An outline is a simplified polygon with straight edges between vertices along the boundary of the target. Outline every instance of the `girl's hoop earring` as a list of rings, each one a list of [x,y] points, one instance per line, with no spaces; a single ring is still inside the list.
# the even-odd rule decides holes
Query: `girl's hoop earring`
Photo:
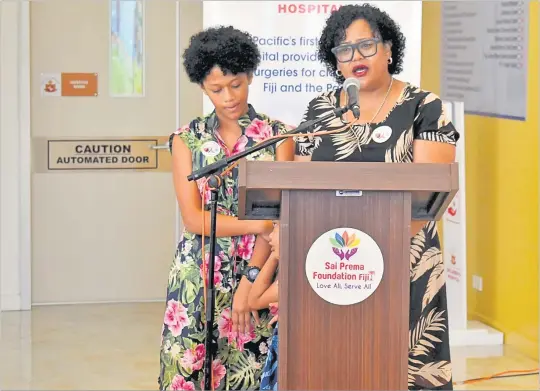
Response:
[[[393,60],[391,56],[388,60],[388,64],[392,64],[393,62]]]
[[[337,71],[335,72],[338,77],[341,77],[342,76],[342,72],[338,69],[339,70],[335,70]]]

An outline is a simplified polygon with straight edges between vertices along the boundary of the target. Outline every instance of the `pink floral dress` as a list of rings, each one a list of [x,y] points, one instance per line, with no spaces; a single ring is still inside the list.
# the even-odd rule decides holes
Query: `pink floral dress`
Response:
[[[166,304],[161,343],[159,385],[161,390],[187,390],[204,389],[205,329],[204,290],[202,270],[201,236],[184,230],[169,273]],[[231,310],[233,295],[240,279],[238,273],[248,264],[253,252],[255,238],[252,234],[238,237],[222,237],[217,239],[215,264],[216,310],[215,314],[214,337],[218,344],[213,363],[214,386],[216,390],[259,390],[262,369],[267,356],[269,339],[272,332],[267,326],[270,316],[268,311],[260,311],[261,324],[246,334],[235,338],[232,334]],[[281,122],[271,120],[264,115],[256,113],[250,105],[248,113],[238,121],[243,132],[231,152],[217,133],[218,119],[214,112],[205,117],[195,119],[188,125],[173,133],[170,139],[170,146],[176,136],[180,137],[192,151],[193,171],[232,154],[242,151],[258,142],[287,131],[287,127]],[[234,168],[224,179],[218,198],[218,213],[233,216],[238,214],[238,192],[237,181],[238,169]],[[247,157],[252,160],[275,160],[275,145]],[[209,197],[201,180],[198,184],[203,199],[208,203]],[[209,241],[206,237],[205,242],[206,265],[208,263]]]

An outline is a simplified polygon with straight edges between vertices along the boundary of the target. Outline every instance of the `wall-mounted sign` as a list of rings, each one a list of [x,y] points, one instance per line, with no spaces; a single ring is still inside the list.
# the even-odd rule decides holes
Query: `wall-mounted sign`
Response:
[[[66,97],[93,97],[98,96],[98,73],[53,73],[51,74],[41,74],[41,95],[57,97],[61,96]]]
[[[47,145],[48,170],[110,170],[123,169],[154,170],[158,169],[158,150],[151,148],[158,145],[158,139],[151,140],[147,139],[137,140],[48,140]]]
[[[467,114],[511,119],[525,121],[527,112],[528,85],[534,84],[528,78],[528,57],[535,54],[529,53],[529,5],[529,1],[442,1],[441,6],[441,24],[442,36],[440,56],[441,60],[441,96],[444,100],[463,102]]]

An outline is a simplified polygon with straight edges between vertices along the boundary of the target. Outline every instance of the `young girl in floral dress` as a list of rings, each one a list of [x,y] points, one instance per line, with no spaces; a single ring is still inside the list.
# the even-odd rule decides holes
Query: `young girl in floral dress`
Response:
[[[173,164],[173,179],[184,226],[184,230],[169,273],[165,314],[163,324],[160,357],[159,389],[186,390],[204,389],[205,327],[205,284],[209,250],[209,238],[205,237],[205,267],[203,263],[202,232],[207,236],[210,231],[210,213],[202,206],[208,203],[210,195],[202,179],[197,183],[187,181],[187,176],[193,171],[246,149],[259,142],[286,132],[287,128],[284,124],[256,111],[248,102],[248,91],[252,76],[260,61],[260,52],[250,35],[230,27],[208,28],[193,36],[183,57],[185,69],[191,81],[199,84],[216,109],[206,116],[193,119],[190,123],[171,135],[170,142]],[[217,345],[213,355],[212,376],[214,390],[254,390],[260,388],[260,378],[268,349],[267,344],[272,331],[268,329],[269,311],[252,312],[248,304],[248,297],[254,277],[268,259],[270,248],[266,236],[273,229],[270,221],[238,220],[238,206],[237,167],[223,174],[218,200],[217,235],[214,279],[215,289],[215,317],[213,335]],[[290,139],[252,154],[248,159],[257,160],[292,160],[294,155],[294,142]]]
[[[269,242],[272,251],[266,263],[265,263],[252,288],[248,300],[250,307],[256,309],[271,308],[271,312],[274,316],[269,323],[269,326],[278,319],[277,311],[278,309],[278,286],[277,273],[279,258],[279,224],[274,222],[274,229],[270,235]],[[268,347],[268,353],[261,380],[261,390],[270,390],[277,391],[278,347],[278,326],[276,323],[271,341]]]

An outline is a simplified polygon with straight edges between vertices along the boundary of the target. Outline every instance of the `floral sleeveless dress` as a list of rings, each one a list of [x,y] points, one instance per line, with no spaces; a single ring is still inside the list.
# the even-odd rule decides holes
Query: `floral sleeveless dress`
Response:
[[[184,230],[169,273],[165,314],[163,323],[160,356],[160,372],[158,380],[160,390],[193,390],[204,389],[205,325],[204,290],[202,271],[201,236]],[[269,339],[273,331],[267,327],[270,311],[260,311],[260,324],[245,335],[234,339],[232,333],[231,311],[233,295],[240,280],[239,272],[248,264],[252,255],[255,241],[254,235],[217,238],[214,281],[216,290],[216,304],[214,328],[214,338],[218,344],[212,366],[215,390],[259,390],[262,369],[267,357]],[[176,135],[182,139],[193,153],[193,171],[226,157],[242,151],[270,137],[287,132],[287,126],[256,112],[250,104],[248,113],[238,120],[243,133],[231,151],[218,135],[218,118],[214,112],[204,117],[195,119],[188,125],[173,133],[170,138],[171,147]],[[237,181],[238,169],[234,168],[224,179],[219,191],[218,213],[231,216],[238,216],[238,192]],[[257,152],[247,158],[251,160],[275,160],[275,145]],[[203,183],[200,179],[198,186],[206,205],[211,195],[204,190]],[[206,265],[208,264],[209,242],[208,236],[205,240]]]
[[[362,125],[357,125],[346,131],[320,136],[299,136],[296,141],[296,155],[311,156],[311,161],[411,163],[413,159],[413,140],[424,140],[455,145],[460,137],[453,125],[446,117],[442,101],[435,94],[407,84],[394,107],[383,121]],[[410,258],[410,296],[408,374],[408,390],[449,390],[453,388],[448,325],[448,314],[444,265],[439,238],[435,222],[429,222],[411,239]],[[340,106],[339,100],[341,88],[320,95],[310,102],[304,116],[304,121],[324,116],[332,110]],[[345,129],[346,125],[341,119],[335,116],[313,128],[312,132]]]

